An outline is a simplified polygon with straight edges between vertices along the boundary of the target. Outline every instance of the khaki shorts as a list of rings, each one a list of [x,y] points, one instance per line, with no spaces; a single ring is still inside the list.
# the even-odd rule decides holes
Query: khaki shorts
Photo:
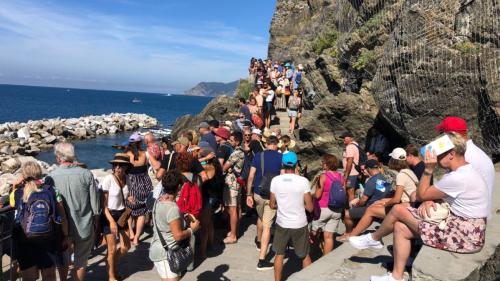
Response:
[[[240,199],[240,191],[231,189],[226,187],[223,192],[223,197],[224,205],[228,207],[237,207]]]
[[[89,256],[94,245],[94,236],[92,233],[91,237],[88,238],[84,240],[73,240],[73,249],[74,259],[73,263],[75,268],[86,268]]]
[[[260,195],[256,194],[254,194],[254,198],[255,206],[257,213],[259,217],[262,221],[264,227],[268,227],[269,228],[272,226],[274,219],[276,215],[276,210],[272,209],[271,208],[269,204],[270,200],[266,199],[263,199]]]
[[[316,231],[321,228],[324,232],[328,232],[333,233],[336,231],[342,215],[342,213],[333,211],[328,208],[321,208],[321,212],[320,217],[316,220],[312,222],[312,231]]]
[[[284,255],[289,241],[291,241],[294,248],[295,254],[301,259],[306,257],[309,253],[309,233],[307,225],[301,228],[295,229],[283,228],[277,224],[274,234],[273,245],[273,251],[278,255]]]

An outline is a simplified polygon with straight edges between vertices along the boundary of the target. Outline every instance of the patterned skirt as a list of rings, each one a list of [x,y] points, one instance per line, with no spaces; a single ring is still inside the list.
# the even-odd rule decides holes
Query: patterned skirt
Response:
[[[137,174],[129,174],[129,195],[135,197],[135,202],[136,203],[132,204],[126,200],[126,204],[128,208],[132,209],[131,215],[135,217],[145,215],[150,212],[149,211],[146,206],[146,200],[153,188],[151,180],[147,173],[139,173]]]
[[[477,218],[473,219],[460,217],[450,213],[449,217],[446,220],[446,224],[444,227],[440,228],[438,224],[425,221],[419,216],[416,209],[410,207],[409,210],[415,218],[419,219],[418,231],[422,240],[425,245],[442,250],[446,250],[451,252],[464,253],[475,253],[480,251],[484,245],[485,241],[486,219],[482,218]]]

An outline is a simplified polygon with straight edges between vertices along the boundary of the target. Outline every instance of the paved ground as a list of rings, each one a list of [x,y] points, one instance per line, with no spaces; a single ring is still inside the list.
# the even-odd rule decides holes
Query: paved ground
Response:
[[[224,245],[220,242],[209,253],[209,258],[203,261],[198,261],[195,270],[186,274],[181,280],[196,280],[201,281],[224,280],[236,280],[240,281],[253,280],[273,280],[273,270],[265,271],[257,271],[256,266],[258,259],[258,252],[255,247],[254,240],[256,229],[255,224],[250,224],[255,222],[255,218],[243,218],[242,229],[242,235],[237,244],[229,245]],[[126,280],[157,280],[159,277],[148,257],[149,241],[152,234],[148,234],[144,242],[138,247],[131,250],[121,263],[120,268],[121,273]],[[105,280],[106,276],[104,258],[105,252],[101,252],[91,259],[91,265],[88,274],[89,280]],[[292,257],[285,266],[285,276],[287,277],[301,268],[301,261],[296,258],[291,254]],[[217,229],[218,241],[222,240],[224,229]],[[272,252],[269,257],[273,258]]]

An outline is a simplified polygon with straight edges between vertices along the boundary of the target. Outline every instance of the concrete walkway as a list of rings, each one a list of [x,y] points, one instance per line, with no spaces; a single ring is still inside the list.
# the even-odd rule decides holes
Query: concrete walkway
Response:
[[[237,244],[225,245],[221,242],[223,234],[227,232],[223,229],[216,229],[216,244],[213,250],[209,252],[209,257],[203,261],[198,261],[195,270],[186,274],[181,280],[196,280],[201,281],[224,280],[236,280],[240,281],[261,280],[274,280],[273,270],[263,271],[257,271],[256,267],[258,259],[258,252],[254,243],[254,239],[256,232],[255,221],[255,217],[244,217],[241,224],[242,234]],[[149,233],[144,241],[138,247],[131,249],[129,253],[125,256],[120,265],[120,272],[125,280],[137,281],[142,280],[159,280],[159,276],[148,257],[148,253],[151,234]],[[91,265],[88,272],[88,280],[106,280],[107,276],[104,261],[106,252],[102,251],[94,256],[89,262]],[[290,254],[289,262],[285,261],[285,276],[287,277],[301,269],[301,261]],[[269,257],[273,258],[272,252]]]

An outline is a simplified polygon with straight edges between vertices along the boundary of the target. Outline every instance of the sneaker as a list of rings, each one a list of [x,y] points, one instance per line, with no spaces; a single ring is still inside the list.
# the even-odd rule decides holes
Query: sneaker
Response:
[[[364,235],[358,236],[354,236],[349,238],[349,241],[352,246],[357,249],[365,249],[369,248],[376,249],[381,249],[383,248],[383,244],[379,241],[373,240],[371,233],[369,233]]]
[[[402,281],[405,279],[400,280],[393,278],[392,273],[388,272],[386,275],[380,276],[371,276],[370,279],[372,281]]]
[[[256,247],[256,248],[259,252],[261,247],[261,242],[257,240],[257,238],[256,236],[254,240]]]
[[[256,269],[260,271],[269,270],[274,268],[274,264],[268,261],[264,260],[259,260],[258,264]]]

